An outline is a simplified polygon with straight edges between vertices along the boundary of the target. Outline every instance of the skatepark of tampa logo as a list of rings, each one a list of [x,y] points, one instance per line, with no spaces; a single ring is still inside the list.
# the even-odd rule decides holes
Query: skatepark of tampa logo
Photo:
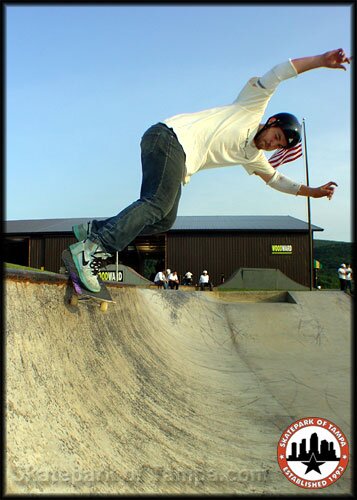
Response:
[[[326,419],[315,417],[299,419],[293,423],[282,433],[278,445],[278,462],[282,472],[288,480],[297,486],[307,489],[313,489],[326,488],[338,480],[346,470],[349,458],[349,447],[346,437],[336,424]]]

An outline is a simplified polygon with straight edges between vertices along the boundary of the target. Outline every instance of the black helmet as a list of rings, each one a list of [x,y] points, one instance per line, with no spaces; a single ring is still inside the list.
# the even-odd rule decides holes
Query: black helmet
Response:
[[[282,112],[284,113],[279,113],[270,117],[267,122],[263,128],[268,128],[272,126],[281,128],[285,136],[287,142],[287,146],[285,146],[285,150],[291,148],[298,144],[301,140],[301,126],[297,118],[292,114]],[[268,122],[272,119],[276,119],[270,123]]]

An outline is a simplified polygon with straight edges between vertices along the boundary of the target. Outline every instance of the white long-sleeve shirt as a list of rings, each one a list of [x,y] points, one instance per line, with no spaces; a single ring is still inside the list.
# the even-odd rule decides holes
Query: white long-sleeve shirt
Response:
[[[250,175],[256,172],[274,174],[275,170],[270,164],[262,151],[255,146],[253,140],[257,132],[268,103],[280,82],[289,78],[296,77],[298,73],[290,59],[274,67],[260,78],[254,77],[249,80],[232,104],[213,108],[194,113],[180,114],[164,120],[165,125],[173,129],[186,154],[186,170],[183,183],[187,184],[194,173],[203,169],[231,166],[239,164],[243,166]]]
[[[348,281],[352,281],[352,274],[353,272],[351,267],[348,267],[345,269],[346,273],[346,278],[344,278]]]
[[[338,278],[341,279],[346,279],[346,268],[341,266],[338,270]]]
[[[163,272],[159,271],[156,275],[154,279],[154,282],[162,281],[165,282],[167,281],[165,274]]]
[[[201,284],[202,283],[209,283],[209,275],[207,274],[202,274],[199,279],[199,283]]]

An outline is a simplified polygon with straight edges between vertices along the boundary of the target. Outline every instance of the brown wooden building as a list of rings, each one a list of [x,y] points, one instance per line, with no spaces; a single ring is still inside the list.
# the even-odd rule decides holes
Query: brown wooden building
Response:
[[[183,277],[186,271],[191,271],[196,281],[205,268],[215,285],[219,285],[223,276],[227,280],[239,267],[279,269],[290,278],[305,286],[310,286],[309,247],[309,230],[307,222],[288,216],[179,216],[174,225],[167,233],[146,237],[137,237],[129,246],[119,253],[119,261],[133,268],[148,279],[152,279],[157,270],[170,268]],[[61,266],[61,253],[67,246],[75,241],[72,232],[72,225],[85,222],[91,219],[48,219],[38,220],[7,221],[5,225],[5,261],[58,272]],[[316,226],[312,226],[312,232],[324,230]]]

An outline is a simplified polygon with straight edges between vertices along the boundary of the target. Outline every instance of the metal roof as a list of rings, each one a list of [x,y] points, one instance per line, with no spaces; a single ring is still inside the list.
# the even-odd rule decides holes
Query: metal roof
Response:
[[[174,225],[171,230],[230,230],[251,231],[274,230],[297,231],[304,231],[308,230],[308,224],[305,222],[290,216],[179,216],[176,220]],[[316,226],[312,225],[313,230],[323,231],[323,229]]]
[[[290,216],[242,216],[228,215],[226,216],[178,216],[173,226],[170,231],[246,231],[291,231],[296,232],[308,230],[308,223]],[[26,235],[40,233],[72,233],[72,225],[86,223],[94,218],[71,218],[69,219],[51,219],[29,220],[19,220],[5,221],[5,234],[12,235]],[[324,231],[319,226],[312,225],[312,231]],[[107,218],[102,217],[95,220],[104,220]]]

